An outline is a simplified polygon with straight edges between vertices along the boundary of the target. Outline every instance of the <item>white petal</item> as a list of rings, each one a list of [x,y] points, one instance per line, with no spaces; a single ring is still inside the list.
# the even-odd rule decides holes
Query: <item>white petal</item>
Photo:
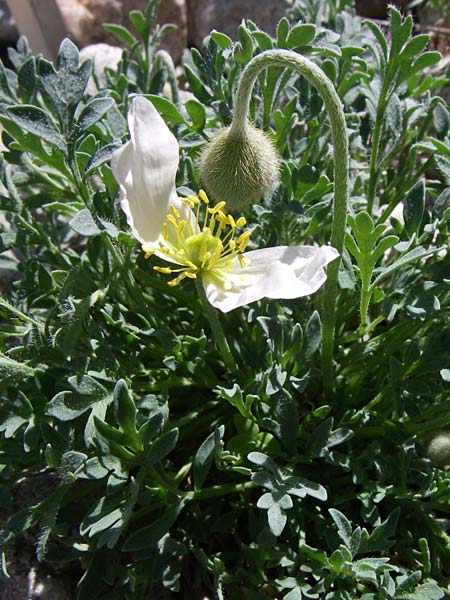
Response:
[[[203,283],[207,297],[210,303],[223,312],[227,312],[241,306],[255,301],[264,297],[276,299],[290,299],[309,295],[315,292],[322,286],[326,279],[326,274],[324,267],[330,262],[338,257],[338,252],[330,246],[317,247],[311,246],[281,246],[252,251],[243,255],[250,263],[242,268],[237,259],[225,274],[228,285],[224,286],[217,278],[207,273],[203,276]]]
[[[128,115],[128,121],[131,140],[113,153],[111,165],[113,173],[120,186],[120,203],[135,237],[142,243],[157,243],[171,203],[180,208],[181,204],[175,189],[175,179],[179,158],[179,150],[177,141],[151,102],[139,96],[133,99]]]

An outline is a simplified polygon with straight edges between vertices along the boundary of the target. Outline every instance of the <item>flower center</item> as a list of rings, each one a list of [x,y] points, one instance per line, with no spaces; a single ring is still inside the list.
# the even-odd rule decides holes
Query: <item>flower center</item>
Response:
[[[234,264],[236,256],[242,268],[248,263],[243,255],[251,234],[250,229],[237,234],[236,229],[242,228],[246,223],[245,217],[241,216],[236,220],[225,211],[226,204],[223,200],[211,208],[206,193],[200,189],[198,196],[190,195],[181,199],[187,210],[181,211],[172,205],[166,221],[163,226],[162,239],[159,243],[159,251],[166,257],[168,261],[177,263],[180,268],[153,266],[154,270],[166,274],[177,274],[175,278],[168,281],[168,285],[176,286],[185,278],[195,279],[197,275],[207,273],[222,284],[227,290],[230,286],[225,274],[227,268]],[[150,257],[156,250],[153,245],[143,244],[142,248],[146,258]]]

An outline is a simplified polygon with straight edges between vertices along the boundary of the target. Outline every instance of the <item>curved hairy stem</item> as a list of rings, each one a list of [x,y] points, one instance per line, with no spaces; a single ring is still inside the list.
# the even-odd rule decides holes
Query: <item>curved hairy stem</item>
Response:
[[[288,68],[298,72],[308,80],[317,90],[323,100],[331,125],[334,159],[334,194],[332,228],[330,243],[341,255],[343,249],[347,214],[348,194],[348,140],[343,107],[338,95],[332,83],[321,69],[310,60],[294,52],[286,50],[268,50],[253,58],[244,69],[238,87],[235,103],[235,111],[231,130],[237,133],[247,127],[249,104],[254,83],[261,71],[273,66]],[[325,391],[331,392],[333,388],[333,357],[335,328],[337,284],[340,259],[332,262],[328,267],[328,275],[324,290],[324,297],[322,315],[323,336],[322,361],[324,384]]]

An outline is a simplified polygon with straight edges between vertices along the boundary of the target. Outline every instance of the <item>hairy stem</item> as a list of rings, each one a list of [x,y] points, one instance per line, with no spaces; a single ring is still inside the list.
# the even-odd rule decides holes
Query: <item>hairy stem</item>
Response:
[[[207,299],[201,280],[198,278],[195,280],[197,292],[202,304],[206,316],[210,325],[218,347],[226,366],[232,371],[236,371],[237,367],[233,356],[216,312]]]
[[[250,100],[254,83],[262,70],[275,66],[289,68],[300,73],[315,87],[322,98],[330,120],[334,155],[334,195],[332,229],[330,243],[341,255],[343,249],[347,214],[348,192],[348,139],[344,113],[341,101],[332,83],[321,69],[310,60],[294,52],[286,50],[268,50],[253,58],[244,69],[239,84],[235,101],[235,111],[230,133],[237,133],[247,126]],[[340,259],[336,259],[328,267],[328,277],[325,285],[322,318],[323,336],[322,361],[324,388],[327,393],[333,390],[333,357],[335,330],[337,283]]]
[[[171,92],[171,98],[174,104],[179,108],[180,104],[178,88],[178,83],[174,63],[170,54],[166,51],[161,49],[156,53],[155,58],[155,71],[164,68],[167,73],[167,77]]]

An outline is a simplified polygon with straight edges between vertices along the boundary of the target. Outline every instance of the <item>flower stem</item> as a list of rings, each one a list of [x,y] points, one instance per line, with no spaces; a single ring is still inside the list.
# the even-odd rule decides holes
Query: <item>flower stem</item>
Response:
[[[208,301],[200,279],[198,277],[195,281],[198,295],[200,299],[210,326],[223,359],[226,365],[230,371],[236,371],[237,369],[236,363],[231,351],[218,317],[215,310]]]
[[[166,70],[167,74],[168,82],[170,87],[171,93],[171,98],[174,104],[179,108],[180,104],[178,88],[178,83],[174,64],[172,58],[168,52],[164,50],[160,49],[155,56],[155,72],[163,68]]]
[[[248,63],[243,72],[239,84],[235,101],[235,111],[231,131],[242,131],[248,121],[249,104],[254,83],[262,70],[275,66],[293,69],[305,77],[316,89],[322,98],[330,120],[334,155],[334,195],[332,229],[330,243],[341,255],[343,249],[347,214],[348,192],[348,139],[343,107],[339,97],[332,83],[321,69],[310,60],[292,51],[284,50],[268,50],[256,56]],[[328,266],[327,280],[325,285],[322,315],[322,363],[324,390],[329,393],[333,388],[333,356],[335,331],[337,284],[340,261],[338,258]]]

